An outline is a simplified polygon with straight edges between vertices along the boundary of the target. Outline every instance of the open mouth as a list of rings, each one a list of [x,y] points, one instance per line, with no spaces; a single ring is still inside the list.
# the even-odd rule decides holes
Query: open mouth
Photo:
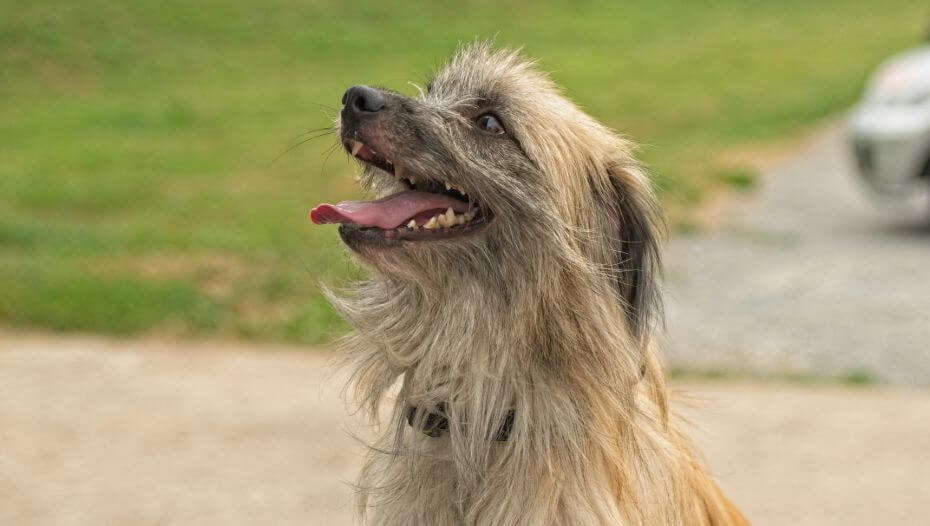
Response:
[[[362,142],[352,139],[345,139],[343,145],[353,156],[392,175],[406,188],[402,191],[373,201],[346,201],[336,204],[322,204],[310,211],[310,219],[317,224],[340,223],[343,229],[357,230],[365,236],[374,236],[385,239],[410,240],[431,240],[452,238],[476,232],[488,224],[492,215],[462,188],[447,182],[411,173],[403,169],[403,165],[386,158]]]

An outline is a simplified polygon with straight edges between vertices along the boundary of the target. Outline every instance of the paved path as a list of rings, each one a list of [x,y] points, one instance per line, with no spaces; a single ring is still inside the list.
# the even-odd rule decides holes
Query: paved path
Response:
[[[319,351],[276,348],[249,349],[241,344],[232,345],[134,341],[123,342],[89,338],[19,337],[0,334],[0,525],[115,525],[335,525],[348,523],[349,490],[344,483],[353,478],[360,454],[346,434],[350,420],[338,394],[346,379],[328,365],[326,355]]]
[[[761,180],[761,190],[732,201],[720,213],[719,227],[708,232],[672,239],[667,255],[668,279],[668,359],[673,365],[691,368],[842,376],[859,371],[884,381],[930,386],[930,222],[925,214],[897,214],[877,208],[854,178],[840,127],[834,125],[802,146],[799,154],[777,163]]]
[[[351,482],[358,467],[362,449],[346,432],[365,435],[366,428],[348,413],[338,394],[346,378],[332,369],[322,351],[162,342],[123,342],[98,339],[0,336],[0,526],[271,525],[337,526],[351,524]],[[685,411],[697,425],[695,435],[721,485],[758,525],[924,525],[930,494],[930,392],[917,390],[703,382],[680,384],[699,403]]]

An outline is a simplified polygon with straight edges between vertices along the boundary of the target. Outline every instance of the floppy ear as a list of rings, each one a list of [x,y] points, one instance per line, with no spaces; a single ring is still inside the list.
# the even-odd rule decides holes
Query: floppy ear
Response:
[[[662,303],[658,277],[661,267],[660,243],[664,234],[664,224],[658,202],[650,187],[648,179],[636,162],[627,160],[608,165],[609,187],[605,189],[608,195],[601,197],[609,234],[605,240],[611,252],[610,264],[618,294],[627,316],[630,329],[634,336],[642,340],[646,339],[656,323],[662,320]]]

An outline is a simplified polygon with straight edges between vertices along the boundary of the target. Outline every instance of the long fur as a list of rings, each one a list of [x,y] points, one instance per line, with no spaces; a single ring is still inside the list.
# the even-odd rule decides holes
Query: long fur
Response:
[[[461,184],[496,216],[486,232],[466,238],[388,248],[352,246],[360,261],[371,269],[371,277],[331,297],[331,301],[355,329],[341,344],[356,367],[352,384],[357,398],[376,420],[387,401],[391,416],[381,424],[382,436],[372,445],[358,483],[360,518],[371,525],[639,525],[746,524],[695,459],[688,443],[670,421],[666,388],[652,337],[662,313],[657,277],[660,266],[661,219],[647,176],[633,156],[631,143],[590,118],[560,94],[551,81],[515,52],[479,43],[461,48],[417,100],[386,92],[397,101],[392,119],[371,132],[407,171]],[[408,407],[418,407],[417,423],[443,402],[451,427],[441,438],[427,437],[406,423]],[[489,108],[502,118],[511,142],[493,142],[474,133],[472,118]],[[363,168],[362,181],[377,194],[397,191],[395,181],[371,168]],[[516,415],[508,441],[492,440],[510,410]]]

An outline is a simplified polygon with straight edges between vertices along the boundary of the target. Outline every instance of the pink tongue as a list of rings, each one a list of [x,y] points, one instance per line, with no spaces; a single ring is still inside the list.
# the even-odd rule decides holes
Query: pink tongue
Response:
[[[435,210],[444,211],[450,207],[457,213],[467,212],[468,204],[445,195],[414,191],[407,191],[391,195],[375,201],[345,201],[335,205],[322,204],[310,211],[310,220],[316,224],[339,223],[352,223],[362,226],[392,229],[403,225],[419,213]]]

